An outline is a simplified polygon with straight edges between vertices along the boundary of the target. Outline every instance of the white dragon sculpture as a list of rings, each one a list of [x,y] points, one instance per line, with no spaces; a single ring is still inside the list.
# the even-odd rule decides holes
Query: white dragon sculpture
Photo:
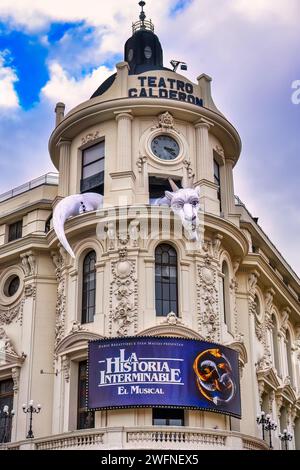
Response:
[[[182,224],[190,234],[190,240],[194,241],[198,240],[197,231],[197,227],[199,223],[198,213],[200,205],[199,198],[200,192],[199,187],[194,188],[178,188],[173,180],[169,179],[170,184],[173,192],[165,191],[165,196],[154,201],[154,205],[168,205],[176,215],[180,217]],[[64,226],[65,222],[71,217],[79,215],[83,213],[97,210],[103,208],[103,196],[96,193],[82,193],[84,194],[71,195],[64,198],[56,205],[53,215],[53,227],[59,241],[72,258],[76,257],[65,235]]]

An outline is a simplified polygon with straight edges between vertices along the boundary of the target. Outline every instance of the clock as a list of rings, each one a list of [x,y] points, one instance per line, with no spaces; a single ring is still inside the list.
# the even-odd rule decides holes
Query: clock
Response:
[[[174,138],[166,134],[162,134],[157,136],[152,140],[151,145],[151,149],[154,155],[158,158],[162,160],[173,160],[177,158],[179,154],[180,150],[178,142]]]

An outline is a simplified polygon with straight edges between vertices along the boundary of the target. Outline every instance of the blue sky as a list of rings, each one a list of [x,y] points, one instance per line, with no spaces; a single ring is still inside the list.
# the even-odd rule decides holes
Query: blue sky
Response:
[[[300,162],[300,106],[292,103],[292,82],[300,79],[299,32],[300,4],[299,0],[166,0],[162,2],[148,0],[145,10],[148,18],[152,18],[164,49],[165,66],[173,58],[186,61],[189,65],[187,76],[193,81],[203,72],[213,76],[213,96],[218,107],[237,128],[243,141],[242,155],[235,171],[235,191],[246,204],[253,215],[259,217],[260,224],[296,271],[300,272],[299,234],[300,230],[299,188]],[[15,0],[0,0],[0,193],[53,169],[48,154],[47,143],[54,124],[54,106],[57,101],[64,101],[69,109],[89,97],[106,77],[112,73],[115,63],[123,59],[123,44],[130,35],[131,22],[137,18],[139,10],[136,0],[111,0],[107,2],[96,0]]]

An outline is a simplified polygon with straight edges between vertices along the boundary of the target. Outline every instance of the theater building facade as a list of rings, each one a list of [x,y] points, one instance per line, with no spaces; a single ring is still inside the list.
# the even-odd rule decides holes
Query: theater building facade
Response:
[[[214,103],[211,93],[211,78],[203,73],[193,82],[181,74],[180,64],[164,68],[162,47],[151,23],[142,14],[125,46],[124,62],[116,64],[116,73],[99,86],[90,99],[65,114],[63,102],[56,105],[56,124],[49,141],[49,153],[59,174],[48,174],[0,196],[0,438],[4,449],[269,449],[269,432],[262,440],[262,427],[257,424],[257,413],[269,414],[278,426],[271,434],[273,447],[279,449],[283,444],[278,435],[285,429],[293,436],[288,448],[300,448],[300,280],[234,192],[233,169],[239,160],[241,145],[239,134]],[[85,407],[88,369],[88,346],[93,340],[139,338],[207,341],[227,347],[236,353],[240,388],[241,417],[217,410],[178,405],[183,397],[164,406],[114,406],[89,410]],[[178,218],[170,208],[153,204],[170,186],[169,177],[180,187],[199,187],[201,244],[174,233]],[[71,257],[59,242],[53,227],[52,214],[56,205],[68,195],[93,192],[104,195],[103,207],[95,211],[84,211],[66,221],[64,230],[76,258]],[[32,430],[35,437],[27,438],[30,415],[22,409],[31,402],[42,405],[39,413],[33,413]],[[183,396],[189,391],[181,386]]]

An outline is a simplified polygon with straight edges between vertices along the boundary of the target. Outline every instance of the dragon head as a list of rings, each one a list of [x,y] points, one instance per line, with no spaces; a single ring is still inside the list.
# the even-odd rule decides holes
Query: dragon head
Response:
[[[197,240],[197,232],[196,230],[199,224],[199,220],[198,213],[200,206],[200,190],[199,186],[195,188],[178,188],[174,182],[170,178],[169,180],[170,184],[174,192],[165,191],[165,195],[171,208],[176,215],[180,217],[183,227],[188,230],[191,234],[191,240]]]

